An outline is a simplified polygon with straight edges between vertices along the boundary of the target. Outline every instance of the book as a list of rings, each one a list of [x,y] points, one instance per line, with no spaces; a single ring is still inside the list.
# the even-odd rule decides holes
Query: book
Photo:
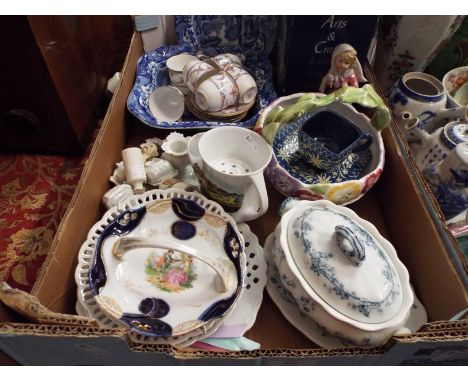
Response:
[[[280,24],[280,31],[275,50],[272,56],[276,88],[281,95],[303,92],[318,92],[322,78],[329,70],[331,63],[331,57],[334,47],[342,43],[347,43],[353,46],[358,53],[358,58],[362,64],[374,51],[379,16],[346,16],[322,15],[320,16],[282,16]]]

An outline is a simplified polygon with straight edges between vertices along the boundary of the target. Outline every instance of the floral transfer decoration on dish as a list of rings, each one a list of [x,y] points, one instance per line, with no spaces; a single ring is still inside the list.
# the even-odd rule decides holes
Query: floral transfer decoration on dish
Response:
[[[176,253],[172,251],[168,251],[161,256],[150,255],[145,262],[145,272],[147,276],[147,281],[159,289],[166,292],[174,292],[178,293],[193,287],[193,283],[197,278],[192,256],[184,253]]]
[[[300,129],[296,124],[291,124],[282,128],[277,132],[272,145],[278,164],[284,169],[293,177],[301,182],[308,184],[330,184],[359,179],[373,156],[369,149],[356,153],[351,153],[339,164],[327,170],[320,170],[315,167],[324,159],[311,157],[309,162],[305,161],[299,149],[299,142],[298,133]]]
[[[309,208],[298,218],[297,223],[294,228],[294,235],[301,243],[303,252],[307,254],[310,258],[310,270],[322,279],[324,285],[326,282],[328,292],[336,295],[341,299],[347,301],[352,310],[357,311],[367,318],[374,311],[380,313],[384,307],[390,306],[401,293],[397,278],[395,271],[387,259],[382,250],[373,237],[364,229],[347,216],[330,210],[327,208],[323,209],[329,212],[343,220],[344,225],[351,229],[365,246],[372,249],[375,254],[381,259],[382,263],[381,273],[383,278],[388,285],[387,295],[379,297],[382,299],[373,301],[366,297],[360,295],[355,291],[351,289],[340,280],[330,260],[334,256],[331,253],[318,250],[310,238],[310,234],[314,229],[310,223],[311,215],[322,210],[314,208]]]

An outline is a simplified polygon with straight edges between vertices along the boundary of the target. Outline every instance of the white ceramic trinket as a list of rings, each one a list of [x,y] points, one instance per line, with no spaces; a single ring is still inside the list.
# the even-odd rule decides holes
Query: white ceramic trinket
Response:
[[[147,178],[147,183],[153,186],[158,186],[162,182],[167,179],[177,176],[178,172],[171,163],[166,160],[159,158],[154,158],[146,162],[144,166]]]
[[[127,184],[121,184],[112,188],[104,194],[103,199],[103,203],[107,209],[109,209],[121,203],[125,202],[128,197],[135,196],[131,186]]]
[[[144,184],[146,181],[145,164],[141,149],[133,147],[134,148],[128,148],[122,151],[123,165],[124,163],[126,177],[127,181],[132,187],[135,193],[138,194],[145,192]]]
[[[123,162],[123,161],[116,163],[116,167],[114,171],[112,176],[108,179],[116,185],[119,185],[126,182],[125,169]]]
[[[192,137],[186,137],[178,132],[174,132],[169,134],[164,142],[161,147],[164,152],[162,158],[170,162],[175,168],[179,170],[186,166],[190,163],[188,155],[188,143]]]
[[[143,158],[145,162],[153,158],[161,156],[157,145],[156,142],[150,140],[146,140],[146,142],[140,145],[140,147],[142,151]]]

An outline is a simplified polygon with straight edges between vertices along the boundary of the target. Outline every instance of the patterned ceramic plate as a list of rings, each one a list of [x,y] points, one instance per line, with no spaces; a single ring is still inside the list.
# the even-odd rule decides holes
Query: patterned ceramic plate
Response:
[[[197,46],[186,45],[164,46],[142,56],[138,62],[135,83],[128,97],[127,104],[129,111],[144,123],[150,126],[165,129],[205,129],[223,125],[223,122],[215,121],[203,121],[186,114],[181,121],[166,122],[156,119],[149,109],[149,97],[156,88],[170,84],[166,62],[168,58],[183,53],[195,54],[198,50]],[[241,127],[253,128],[262,109],[278,97],[273,87],[272,70],[271,62],[264,54],[238,46],[231,45],[210,48],[206,53],[212,56],[223,53],[233,53],[241,57],[243,65],[255,79],[258,89],[257,101],[245,119],[235,123]]]
[[[313,165],[302,158],[298,145],[298,137],[299,127],[294,124],[289,124],[280,129],[276,135],[273,142],[273,151],[280,166],[284,169],[292,176],[300,181],[308,184],[325,183],[337,183],[352,180],[359,179],[372,157],[372,152],[368,149],[361,152],[352,153],[340,164],[328,170],[317,170]]]
[[[253,325],[263,298],[263,292],[266,282],[266,263],[263,257],[263,249],[259,244],[258,239],[246,223],[242,223],[237,226],[245,241],[245,251],[247,259],[246,270],[246,276],[239,300],[227,318],[218,320],[208,329],[199,328],[183,336],[165,337],[150,337],[139,334],[132,333],[130,337],[134,343],[169,344],[179,347],[188,346],[190,341],[192,342],[208,337],[226,338],[243,336]],[[94,256],[93,252],[88,250],[95,246],[98,233],[102,228],[98,223],[90,230],[95,232],[95,237],[87,240],[82,247],[79,254],[79,262],[75,274],[77,286],[77,297],[76,310],[79,315],[95,318],[101,327],[114,329],[122,327],[118,322],[111,319],[100,308],[90,291],[88,274],[87,270]],[[103,220],[108,223],[114,219],[110,215]]]
[[[96,242],[95,255],[88,274],[90,290],[100,308],[110,317],[129,328],[134,332],[148,336],[179,336],[206,325],[213,320],[225,317],[239,299],[244,271],[243,240],[231,218],[218,206],[197,194],[166,191],[152,194],[156,200],[138,208],[130,208],[120,214],[103,229]]]

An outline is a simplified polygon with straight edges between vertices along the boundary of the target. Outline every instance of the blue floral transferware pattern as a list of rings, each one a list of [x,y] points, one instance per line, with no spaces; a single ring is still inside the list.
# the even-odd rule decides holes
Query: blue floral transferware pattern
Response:
[[[428,165],[423,171],[423,175],[436,199],[442,212],[446,219],[451,219],[468,208],[468,172],[465,168],[455,169],[450,169],[452,176],[450,179],[446,179],[442,178],[437,170],[439,162]]]
[[[223,15],[186,15],[184,16],[175,16],[176,31],[179,45],[186,44],[198,47],[213,47],[225,45],[239,45],[246,49],[264,53],[269,56],[275,44],[278,30],[279,20],[279,16],[241,15],[243,16]]]
[[[288,289],[283,285],[281,274],[273,258],[272,251],[273,234],[266,240],[264,255],[268,265],[267,274],[267,283],[266,288],[269,295],[288,321],[300,331],[308,338],[320,346],[327,348],[339,348],[353,346],[352,343],[344,340],[339,337],[333,335],[324,327],[319,324],[301,310],[300,304]]]
[[[294,122],[285,126],[278,131],[273,142],[273,150],[278,164],[294,178],[306,184],[321,184],[338,183],[346,181],[359,179],[373,156],[369,148],[360,152],[350,153],[342,163],[327,170],[318,170],[314,167],[312,158],[310,163],[305,162],[299,148],[299,134],[300,126]]]
[[[145,124],[153,127],[165,129],[205,129],[223,125],[223,122],[202,121],[186,114],[183,121],[167,122],[159,120],[151,113],[149,106],[149,98],[153,91],[160,86],[166,86],[170,84],[169,74],[166,65],[167,58],[184,53],[196,54],[199,48],[189,45],[173,45],[160,47],[140,57],[138,62],[135,83],[128,97],[127,104],[129,111]],[[207,55],[212,56],[223,53],[232,53],[241,56],[243,64],[256,81],[258,89],[257,101],[247,115],[242,121],[231,124],[249,128],[254,126],[263,108],[277,98],[273,85],[271,61],[263,54],[232,45],[233,46],[224,46],[212,47],[204,51]]]
[[[347,316],[351,316],[358,321],[366,322],[370,319],[379,321],[388,319],[389,309],[398,308],[401,301],[401,290],[399,281],[395,271],[379,244],[364,228],[347,216],[327,208],[307,208],[295,220],[290,227],[292,236],[299,245],[300,250],[306,258],[306,267],[309,267],[311,274],[315,274],[318,278],[310,285],[319,296],[326,301],[330,300],[326,293],[335,295],[343,302],[333,307]],[[322,245],[315,240],[317,235],[312,233],[319,228],[319,224],[325,224],[324,216],[327,216],[327,223],[333,215],[333,226],[336,222],[345,227],[349,227],[364,247],[369,258],[374,257],[371,261],[378,265],[372,268],[376,274],[371,276],[375,286],[382,288],[383,293],[378,295],[378,298],[370,298],[367,290],[359,291],[355,289],[357,285],[355,278],[346,278],[342,268],[337,269],[341,262],[337,255],[345,256],[339,253],[336,254],[320,248]],[[313,275],[303,275],[306,280],[312,280]],[[300,260],[293,256],[296,263]],[[355,271],[349,270],[350,274]],[[319,236],[325,234],[321,232]],[[363,273],[359,273],[362,278]],[[378,271],[382,275],[377,275]],[[369,260],[365,259],[363,263]]]

